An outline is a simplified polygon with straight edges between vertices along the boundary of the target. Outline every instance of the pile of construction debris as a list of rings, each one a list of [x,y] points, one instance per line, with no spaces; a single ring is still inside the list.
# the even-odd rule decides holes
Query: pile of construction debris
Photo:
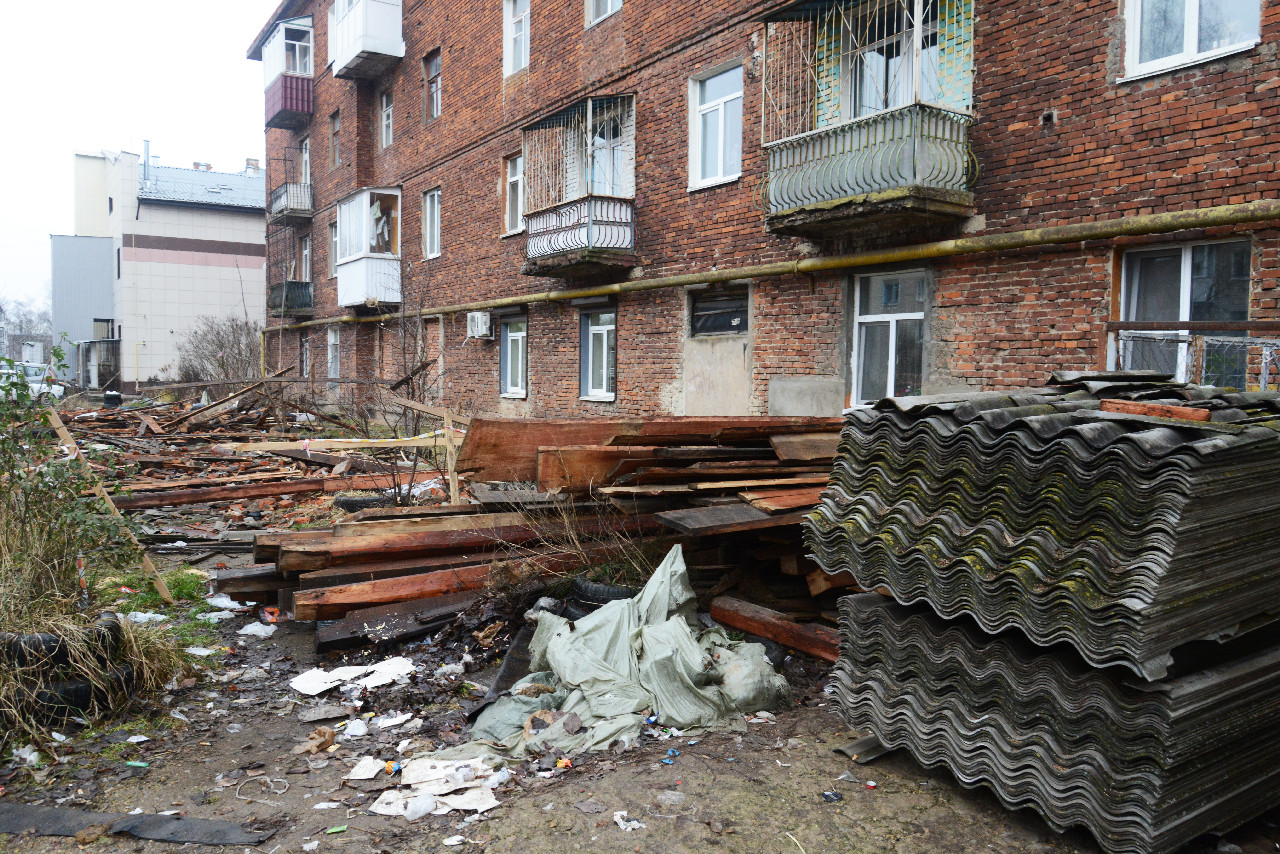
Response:
[[[1032,805],[1057,829],[1082,823],[1108,851],[1167,852],[1208,831],[1224,832],[1280,802],[1273,731],[1280,722],[1280,637],[1275,622],[1280,597],[1280,395],[1170,383],[1167,376],[1057,374],[1051,387],[1019,393],[886,400],[873,409],[849,411],[831,484],[805,526],[809,543],[824,571],[852,574],[862,588],[889,593],[907,609],[879,596],[843,600],[838,695],[847,722],[870,730],[885,746],[905,748],[924,764],[946,764],[965,784],[987,784],[1010,807]]]

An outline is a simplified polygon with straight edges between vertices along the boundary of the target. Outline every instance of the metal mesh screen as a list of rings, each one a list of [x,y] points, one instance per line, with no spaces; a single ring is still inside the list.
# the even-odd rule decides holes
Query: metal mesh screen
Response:
[[[526,213],[541,211],[588,195],[624,198],[634,198],[635,130],[634,101],[633,96],[612,96],[588,99],[525,130],[523,140]]]

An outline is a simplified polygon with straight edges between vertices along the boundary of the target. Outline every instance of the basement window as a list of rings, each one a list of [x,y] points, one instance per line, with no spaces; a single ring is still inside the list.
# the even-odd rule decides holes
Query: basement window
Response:
[[[1253,47],[1260,41],[1260,0],[1132,0],[1126,4],[1127,56],[1126,69],[1129,76],[1142,76],[1203,61]]]
[[[692,337],[726,334],[745,334],[749,329],[749,303],[747,287],[729,288],[703,289],[692,291],[690,311],[691,324],[690,333]]]

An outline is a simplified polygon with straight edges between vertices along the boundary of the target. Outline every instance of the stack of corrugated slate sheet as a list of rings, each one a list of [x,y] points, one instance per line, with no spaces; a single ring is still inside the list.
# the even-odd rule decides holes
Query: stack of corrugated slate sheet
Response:
[[[850,571],[861,588],[889,593],[901,603],[927,603],[942,620],[963,621],[975,639],[1017,628],[1051,661],[1069,656],[1111,686],[1108,702],[1123,703],[1125,680],[1171,697],[1188,673],[1182,650],[1203,638],[1220,645],[1219,656],[1238,654],[1230,639],[1271,621],[1280,611],[1280,393],[1250,393],[1168,382],[1149,375],[1055,375],[1055,386],[1019,393],[889,400],[848,413],[830,486],[805,528],[816,561],[826,572]],[[1225,830],[1280,799],[1266,766],[1242,760],[1221,765],[1221,790],[1208,794],[1193,776],[1212,778],[1214,769],[1168,750],[1155,756],[1162,765],[1130,793],[1116,783],[1113,768],[1096,762],[1098,749],[1110,759],[1141,749],[1150,734],[1121,714],[1097,749],[1058,751],[1059,742],[1041,743],[1030,712],[1035,703],[1016,690],[986,694],[963,687],[981,674],[906,665],[911,634],[886,631],[885,673],[903,663],[899,677],[861,682],[875,668],[848,654],[842,660],[843,708],[850,723],[868,727],[887,744],[909,748],[921,761],[946,763],[967,783],[985,782],[1009,804],[1032,804],[1057,826],[1084,823],[1111,850],[1168,851],[1206,829]],[[1280,725],[1280,691],[1247,691],[1233,701],[1217,682],[1204,696],[1210,719],[1221,704],[1225,727],[1239,722],[1225,713],[1231,702],[1263,729]],[[1068,707],[1048,703],[1046,732],[1081,733]],[[853,612],[845,609],[845,643],[850,653],[864,639]],[[1169,721],[1180,721],[1187,711],[1176,701],[1164,708]],[[1040,675],[1069,698],[1070,679]],[[929,703],[944,697],[960,705],[951,714]],[[982,739],[1004,746],[980,759]],[[1180,739],[1181,724],[1160,731]]]

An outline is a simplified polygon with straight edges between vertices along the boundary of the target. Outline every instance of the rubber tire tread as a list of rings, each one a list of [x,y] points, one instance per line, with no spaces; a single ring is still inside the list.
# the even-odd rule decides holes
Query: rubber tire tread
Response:
[[[575,578],[572,585],[570,597],[580,603],[599,606],[611,601],[634,598],[639,591],[630,587],[589,581],[581,578]]]

